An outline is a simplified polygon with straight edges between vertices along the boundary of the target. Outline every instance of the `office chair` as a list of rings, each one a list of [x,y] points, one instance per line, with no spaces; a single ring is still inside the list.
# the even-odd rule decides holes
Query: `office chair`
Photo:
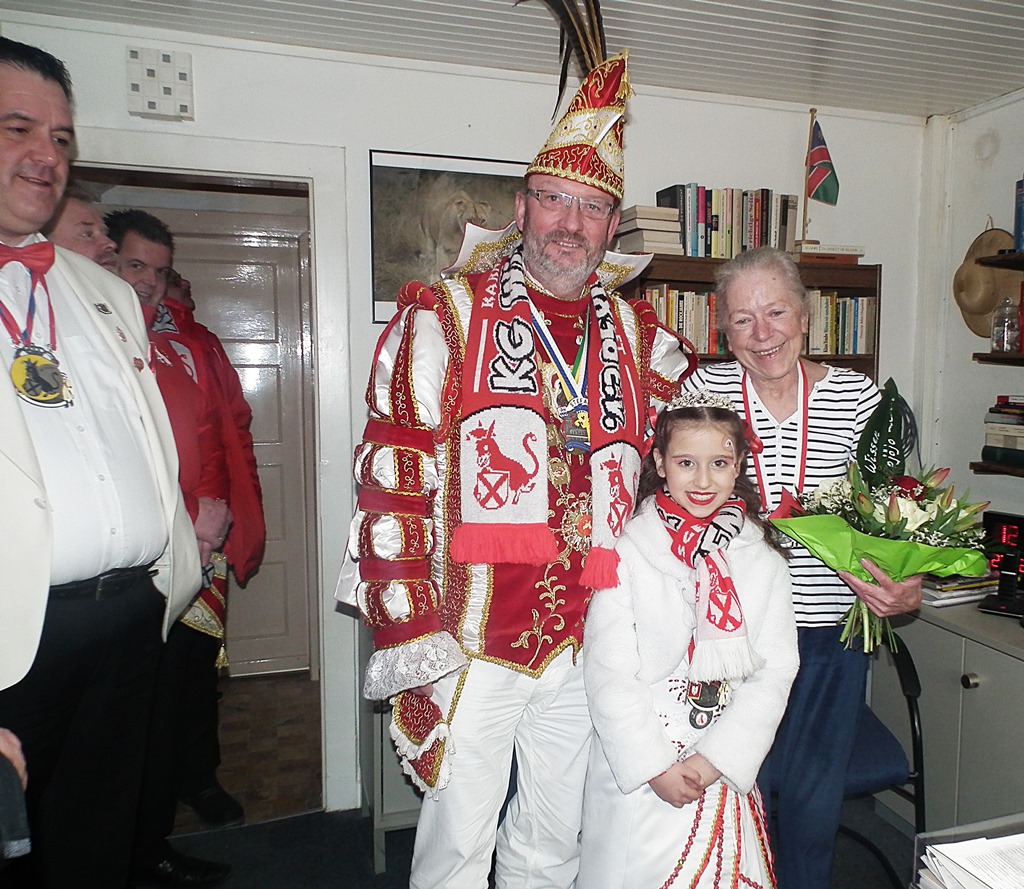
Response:
[[[902,639],[895,633],[896,646],[890,649],[901,691],[906,701],[910,723],[911,759],[909,763],[903,746],[867,705],[863,704],[856,742],[846,776],[844,799],[872,794],[889,789],[913,804],[914,811],[914,827],[917,834],[925,831],[925,799],[923,750],[919,699],[921,691],[920,683],[911,653]],[[844,825],[840,825],[839,831],[857,842],[871,852],[885,870],[895,889],[905,889],[906,884],[880,848],[867,837]]]

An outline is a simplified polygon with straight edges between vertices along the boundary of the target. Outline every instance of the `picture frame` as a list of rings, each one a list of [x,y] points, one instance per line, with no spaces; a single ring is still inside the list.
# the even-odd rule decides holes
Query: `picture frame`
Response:
[[[428,284],[439,279],[441,270],[457,259],[467,221],[494,230],[504,229],[515,217],[515,194],[521,190],[528,162],[522,162],[402,152],[373,150],[369,151],[370,172],[370,205],[373,281],[373,323],[387,323],[395,313],[398,290],[407,282],[418,280]]]

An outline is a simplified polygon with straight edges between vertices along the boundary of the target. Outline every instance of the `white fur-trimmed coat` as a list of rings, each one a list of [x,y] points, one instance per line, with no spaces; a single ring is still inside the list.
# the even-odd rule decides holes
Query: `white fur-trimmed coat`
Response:
[[[653,497],[648,499],[628,525],[616,548],[620,557],[618,586],[596,592],[589,607],[583,652],[586,687],[592,719],[615,780],[622,792],[628,794],[663,772],[677,760],[677,752],[654,709],[651,686],[671,675],[686,657],[695,622],[694,592],[695,572],[670,552],[670,537],[654,507]],[[763,667],[742,681],[733,682],[729,704],[693,747],[722,772],[722,780],[743,794],[750,791],[784,712],[790,687],[798,667],[797,639],[787,562],[766,544],[760,529],[748,521],[726,552],[752,646],[766,660]]]

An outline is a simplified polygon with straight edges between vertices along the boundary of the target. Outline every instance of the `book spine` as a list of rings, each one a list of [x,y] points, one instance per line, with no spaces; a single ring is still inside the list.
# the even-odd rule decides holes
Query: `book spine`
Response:
[[[1024,451],[987,445],[982,448],[982,461],[1016,467],[1024,467]]]
[[[741,252],[751,249],[753,229],[752,213],[753,197],[749,191],[744,191],[742,196],[743,206],[743,219]]]
[[[1015,433],[994,433],[986,429],[984,445],[1015,450],[1024,451],[1024,430],[1019,430]]]
[[[733,222],[732,213],[733,203],[732,198],[733,188],[727,188],[722,190],[722,215],[724,222],[722,228],[720,241],[721,249],[720,257],[727,259],[732,257],[732,230]]]
[[[990,425],[1024,426],[1024,416],[1018,414],[994,412],[990,411],[984,418],[984,423],[986,428]]]
[[[771,223],[771,207],[772,193],[770,189],[762,188],[760,191],[760,231],[758,243],[760,247],[769,245]]]
[[[832,244],[804,244],[800,246],[800,253],[817,254],[828,254],[864,256],[864,248],[860,246]]]
[[[797,228],[798,202],[798,195],[786,195],[787,199],[787,217],[786,240],[784,249],[788,252],[793,252],[795,249],[795,243],[798,235]]]
[[[698,196],[698,187],[697,183],[689,183],[686,187],[687,213],[687,228],[688,248],[687,255],[693,257],[698,256],[697,200]]]
[[[873,296],[866,296],[860,298],[865,317],[865,328],[864,351],[862,354],[874,354],[876,350],[877,326],[877,297]]]
[[[679,208],[681,205],[682,191],[686,186],[678,184],[661,189],[656,192],[656,205],[659,207]]]
[[[711,354],[719,354],[719,332],[717,318],[717,294],[713,291],[708,294],[708,352]]]
[[[706,226],[707,222],[706,209],[706,190],[704,186],[698,185],[696,189],[697,195],[697,251],[695,255],[699,257],[705,257],[706,241]]]
[[[743,190],[737,188],[732,190],[732,199],[733,203],[732,216],[733,230],[731,252],[728,258],[733,258],[742,252],[743,226],[744,222],[743,209]]]
[[[1015,182],[1014,221],[1014,250],[1018,252],[1024,251],[1024,178]]]
[[[1024,436],[1024,424],[1002,423],[990,422],[986,421],[983,428],[986,435],[990,434],[1020,436]]]
[[[714,258],[720,258],[721,220],[721,189],[709,189],[711,200],[710,227],[711,241],[709,247],[709,255]]]
[[[760,190],[755,190],[752,194],[752,205],[753,229],[751,239],[751,249],[762,246],[762,196]]]

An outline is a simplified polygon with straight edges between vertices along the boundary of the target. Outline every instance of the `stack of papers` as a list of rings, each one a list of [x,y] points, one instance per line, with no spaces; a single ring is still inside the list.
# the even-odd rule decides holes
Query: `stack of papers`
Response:
[[[922,889],[1020,889],[1024,884],[1024,835],[1018,834],[994,839],[982,838],[952,843],[930,845],[925,848],[924,865],[918,872],[918,886]]]
[[[992,575],[987,577],[965,577],[959,576],[944,578],[935,578],[927,575],[922,584],[923,599],[921,603],[935,607],[940,607],[982,600],[987,595],[998,592],[998,576]]]

